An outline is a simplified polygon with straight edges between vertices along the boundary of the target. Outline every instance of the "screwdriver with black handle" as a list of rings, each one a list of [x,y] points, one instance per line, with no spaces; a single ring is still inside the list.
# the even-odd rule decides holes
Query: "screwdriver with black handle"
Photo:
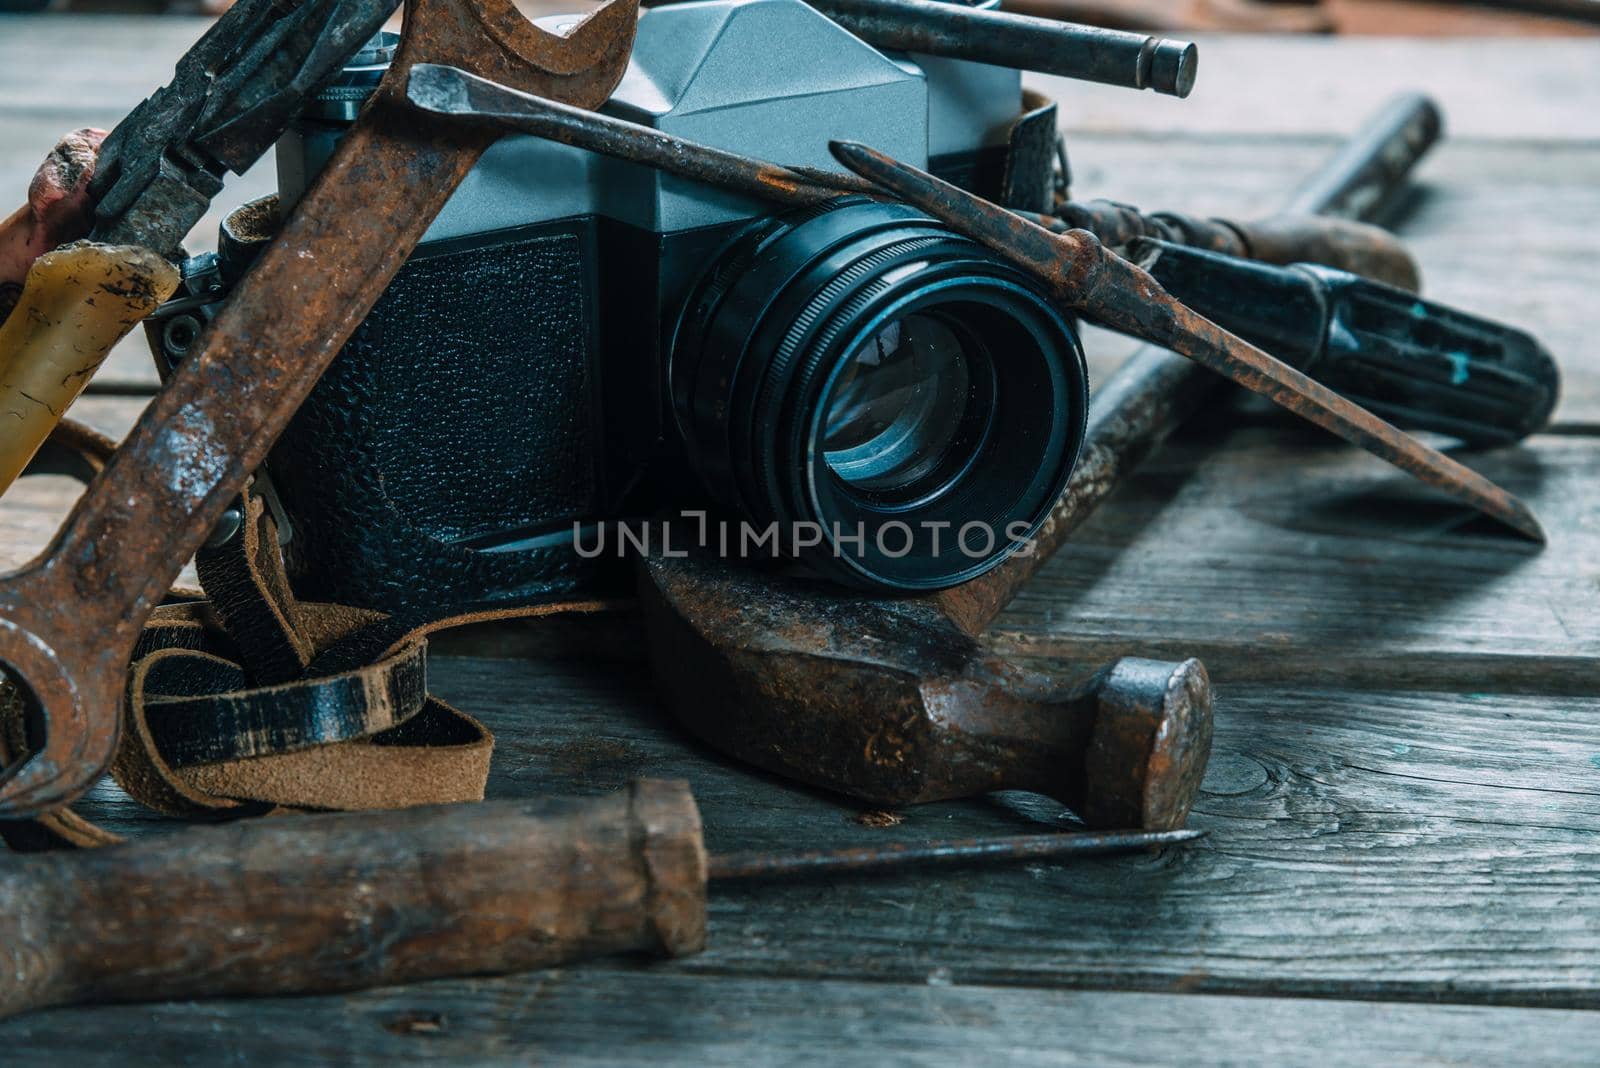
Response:
[[[1176,843],[1200,837],[1196,831],[1066,833],[803,853],[706,855],[697,805],[686,782],[644,779],[603,798],[537,799],[266,819],[188,829],[159,838],[82,852],[0,856],[0,1016],[69,1003],[327,992],[462,975],[501,974],[631,951],[671,957],[698,952],[705,944],[708,882],[865,871],[919,864],[1102,854]]]
[[[1559,396],[1560,374],[1554,358],[1540,342],[1525,331],[1422,298],[1409,291],[1328,267],[1304,263],[1276,266],[1143,237],[1129,244],[1127,253],[1173,296],[1215,323],[1257,345],[1399,427],[1443,434],[1479,448],[1513,443],[1544,427]]]

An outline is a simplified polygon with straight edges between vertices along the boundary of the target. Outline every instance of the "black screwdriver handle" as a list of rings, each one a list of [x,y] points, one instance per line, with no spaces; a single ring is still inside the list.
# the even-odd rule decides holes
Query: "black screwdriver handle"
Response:
[[[1203,315],[1402,428],[1442,433],[1476,447],[1517,442],[1545,425],[1559,395],[1560,372],[1550,353],[1530,334],[1353,274],[1311,264],[1280,267],[1148,239],[1130,244],[1129,253],[1173,295]]]

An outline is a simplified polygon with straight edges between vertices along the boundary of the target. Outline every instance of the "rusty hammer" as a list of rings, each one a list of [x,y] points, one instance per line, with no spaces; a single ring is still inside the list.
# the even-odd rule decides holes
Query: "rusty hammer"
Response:
[[[1214,391],[1213,376],[1178,356],[1147,347],[1098,388],[1080,463],[1032,549],[973,581],[935,594],[902,599],[865,596],[770,575],[706,555],[646,558],[641,567],[641,589],[659,692],[680,720],[709,744],[749,763],[874,804],[892,806],[1011,788],[1039,791],[1069,804],[1092,826],[1180,827],[1198,791],[1211,740],[1211,690],[1204,668],[1195,659],[1178,663],[1126,658],[1109,664],[1067,665],[1049,675],[1027,669],[984,650],[976,637],[1109,493]],[[1389,203],[1441,129],[1432,101],[1412,94],[1390,103],[1290,198],[1285,210],[1350,218],[1373,218]]]

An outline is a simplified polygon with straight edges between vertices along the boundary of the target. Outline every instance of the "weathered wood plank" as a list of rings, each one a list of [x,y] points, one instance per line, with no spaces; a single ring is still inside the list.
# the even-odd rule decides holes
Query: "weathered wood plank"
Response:
[[[1586,238],[1600,217],[1600,89],[1587,74],[1600,60],[1600,41],[1521,42],[1515,49],[1484,41],[1409,41],[1202,37],[1205,75],[1195,96],[1184,101],[1059,79],[1039,79],[1039,86],[1061,99],[1081,194],[1202,212],[1247,212],[1275,197],[1396,88],[1417,87],[1432,91],[1443,103],[1454,139],[1423,172],[1434,194],[1408,230],[1436,297],[1534,329],[1567,365],[1569,390],[1558,419],[1600,423],[1600,370],[1589,355],[1586,297],[1599,279]],[[172,63],[206,24],[200,18],[65,18],[48,16],[7,16],[0,42],[0,188],[23,188],[36,163],[63,129],[88,124],[111,125],[135,101],[166,80]],[[198,226],[188,245],[196,252],[214,246],[217,223],[226,207],[263,194],[273,187],[270,160],[232,183],[222,205]],[[118,346],[100,380],[122,386],[155,381],[141,337]],[[1090,348],[1098,374],[1110,369],[1131,346],[1121,339],[1097,334]],[[37,64],[39,55],[71,55],[71,63]]]
[[[1600,442],[1586,435],[1540,435],[1524,446],[1467,459],[1527,499],[1546,524],[1551,542],[1542,549],[1502,536],[1468,512],[1383,464],[1309,428],[1276,421],[1219,434],[1217,413],[1159,452],[1088,522],[996,622],[994,640],[1021,657],[1140,655],[1200,656],[1221,679],[1404,688],[1590,693],[1600,649],[1600,548],[1590,516],[1588,489],[1600,473]],[[42,548],[77,492],[67,479],[25,479],[0,502],[0,565],[15,566]],[[115,434],[143,405],[138,399],[94,397],[80,403],[81,416]],[[471,652],[497,644],[514,654],[529,651],[519,635],[544,633],[511,625],[444,641]]]
[[[914,981],[945,968],[953,981],[1180,990],[1303,992],[1392,998],[1600,1005],[1600,924],[1583,902],[1600,865],[1597,704],[1593,701],[1315,692],[1222,684],[1216,753],[1193,823],[1214,833],[1193,850],[1060,867],[772,887],[715,898],[712,950],[679,966],[700,972],[852,976]],[[798,842],[996,832],[1027,817],[1060,820],[1055,806],[1025,797],[914,809],[899,827],[879,831],[850,824],[847,810],[788,786],[768,785],[688,748],[675,758],[632,733],[656,714],[644,683],[607,681],[594,720],[553,746],[558,716],[541,711],[524,732],[503,723],[496,790],[520,792],[564,781],[597,789],[639,774],[686,775],[701,798],[712,848],[782,848]],[[507,708],[506,693],[534,693],[515,670],[479,672],[467,661],[444,661],[435,671],[440,691],[468,707]],[[603,684],[584,678],[576,693],[541,692],[567,709]]]
[[[1586,140],[1600,139],[1600,84],[1592,75],[1600,61],[1600,40],[1540,40],[1290,37],[1208,35],[1193,35],[1201,54],[1196,90],[1185,100],[1056,78],[1036,77],[1037,84],[1065,102],[1071,127],[1082,130],[1172,132],[1206,136],[1244,132],[1261,135],[1346,134],[1390,95],[1401,90],[1427,91],[1443,104],[1452,138]]]
[[[1286,426],[1239,430],[1219,444],[1205,441],[1200,427],[1161,451],[1083,527],[996,622],[1000,639],[1022,655],[1103,655],[1116,650],[1202,657],[1220,679],[1309,680],[1358,686],[1593,693],[1595,656],[1600,655],[1600,580],[1588,488],[1600,471],[1600,443],[1583,436],[1540,435],[1521,447],[1467,458],[1470,463],[1528,500],[1547,527],[1551,541],[1541,549],[1508,536],[1388,466],[1312,430]]]
[[[713,894],[709,951],[660,967],[671,974],[862,979],[891,984],[936,981],[1040,987],[1321,996],[1600,1008],[1600,924],[1590,903],[1600,860],[1600,699],[1369,693],[1241,684],[1221,679],[1214,756],[1191,824],[1212,834],[1186,850],[1081,862],[732,888]],[[491,661],[436,656],[429,672],[437,694],[486,720],[498,735],[490,796],[604,792],[639,776],[682,777],[693,783],[713,850],[858,844],[1023,831],[1072,823],[1059,805],[1022,793],[907,809],[894,827],[860,819],[857,807],[735,766],[683,735],[659,708],[641,671],[619,663]],[[136,832],[153,828],[102,793],[88,809]]]
[[[1196,91],[1185,100],[1055,78],[1036,79],[1068,105],[1069,123],[1075,129],[1181,131],[1211,135],[1228,133],[1344,135],[1394,90],[1417,88],[1434,94],[1444,103],[1456,136],[1502,139],[1592,139],[1600,137],[1600,86],[1591,75],[1600,59],[1600,43],[1592,39],[1501,41],[1490,39],[1429,40],[1368,38],[1350,39],[1197,35],[1202,59]],[[173,61],[204,29],[200,18],[0,16],[0,98],[36,115],[104,114],[98,121],[112,121],[167,78]]]
[[[449,983],[329,999],[64,1011],[0,1025],[6,1046],[60,1059],[204,1059],[291,1050],[308,1061],[361,1054],[478,1060],[777,1059],[769,1033],[813,1059],[1015,1059],[1150,1062],[1194,1055],[1203,1035],[1218,1035],[1215,1059],[1286,1059],[1307,1048],[1373,1063],[1504,1061],[1535,1052],[1586,1058],[1595,1027],[1589,1014],[1284,1000],[1282,994],[1600,1007],[1600,926],[1589,903],[1600,866],[1600,704],[1591,696],[1598,585],[1584,502],[1600,452],[1582,436],[1550,436],[1484,461],[1484,470],[1531,496],[1556,538],[1542,555],[1513,552],[1454,512],[1411,505],[1422,492],[1378,464],[1310,435],[1273,426],[1246,428],[1207,448],[1195,434],[1169,448],[1098,516],[1001,622],[1024,654],[1202,653],[1219,682],[1217,750],[1194,821],[1214,833],[1192,851],[1070,865],[755,888],[717,897],[707,955],[644,969],[600,963],[522,979]],[[1396,84],[1425,83],[1443,96],[1458,135],[1422,172],[1432,194],[1410,230],[1434,294],[1534,328],[1567,364],[1570,389],[1560,417],[1578,431],[1600,420],[1600,374],[1586,357],[1593,270],[1586,244],[1600,205],[1593,44],[1522,47],[1207,41],[1203,92],[1185,103],[1075,84],[1063,95],[1080,193],[1215,213],[1251,209],[1301,175]],[[866,826],[855,808],[734,766],[680,735],[658,709],[636,658],[638,636],[625,616],[441,639],[439,647],[572,652],[589,663],[435,659],[437,692],[489,720],[501,738],[490,793],[601,792],[639,774],[687,776],[700,794],[713,849],[918,839],[1065,824],[1058,806],[1020,795],[910,810],[897,827]],[[96,25],[102,80],[37,63],[62,23],[0,23],[0,100],[28,101],[25,115],[0,105],[0,182],[22,182],[59,130],[104,112],[110,121],[161,79],[195,29],[153,19]],[[20,563],[66,509],[64,488],[22,484],[0,503],[0,558]],[[117,433],[141,404],[93,397],[77,413]],[[128,830],[152,831],[150,819],[101,789],[88,807]],[[1490,689],[1579,692],[1580,697],[1485,696]],[[1258,998],[1168,996],[1179,991],[1250,993]],[[1155,991],[1145,995],[1071,992],[1105,986]],[[1393,81],[1351,70],[1396,70]]]
[[[643,966],[610,970],[552,971],[514,979],[442,982],[344,997],[54,1011],[0,1025],[11,1065],[122,1065],[136,1063],[207,1066],[223,1063],[386,1065],[396,1063],[617,1065],[651,1062],[709,1065],[959,1065],[979,1063],[1128,1066],[1159,1064],[1292,1064],[1420,1066],[1526,1063],[1585,1066],[1600,1035],[1600,1014],[1552,1010],[1380,1004],[1358,1002],[1003,989],[930,983],[892,986],[844,981],[684,977]]]

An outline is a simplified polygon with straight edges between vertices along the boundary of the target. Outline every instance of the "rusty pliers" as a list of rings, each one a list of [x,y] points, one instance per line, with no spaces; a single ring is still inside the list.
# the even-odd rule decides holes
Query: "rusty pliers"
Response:
[[[637,0],[610,0],[561,36],[535,27],[507,0],[416,0],[407,5],[399,51],[384,81],[319,177],[184,363],[176,370],[40,557],[0,581],[0,653],[42,728],[42,744],[0,777],[0,819],[39,814],[69,803],[88,789],[108,765],[118,741],[126,665],[146,619],[186,560],[206,537],[323,371],[376,301],[447,199],[497,134],[485,126],[433,120],[405,105],[405,83],[412,64],[445,63],[579,106],[596,107],[608,97],[627,67],[637,19]]]

